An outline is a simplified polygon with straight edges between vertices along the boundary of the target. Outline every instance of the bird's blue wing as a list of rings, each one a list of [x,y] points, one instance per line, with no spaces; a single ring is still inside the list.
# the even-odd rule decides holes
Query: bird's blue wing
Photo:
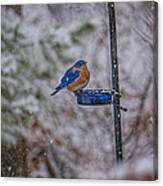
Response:
[[[56,88],[56,89],[60,89],[65,87],[76,80],[80,75],[80,71],[74,70],[72,66],[71,68],[67,70],[62,78],[60,83]]]
[[[65,73],[62,79],[61,78],[61,83],[66,84],[66,86],[76,80],[80,75],[80,71],[74,70],[73,67],[71,68],[65,72]]]
[[[80,75],[80,71],[74,70],[72,66],[71,68],[67,70],[61,80],[61,81],[58,86],[55,87],[53,93],[52,91],[51,96],[54,95],[63,88],[65,87],[76,80]]]

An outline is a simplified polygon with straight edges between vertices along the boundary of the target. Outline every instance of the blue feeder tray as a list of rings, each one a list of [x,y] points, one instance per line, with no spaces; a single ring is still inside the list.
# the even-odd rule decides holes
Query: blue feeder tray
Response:
[[[83,89],[83,90],[76,92],[75,93],[76,97],[77,95],[77,103],[81,105],[96,105],[111,104],[112,102],[112,97],[115,93],[116,92],[112,90],[102,89]]]

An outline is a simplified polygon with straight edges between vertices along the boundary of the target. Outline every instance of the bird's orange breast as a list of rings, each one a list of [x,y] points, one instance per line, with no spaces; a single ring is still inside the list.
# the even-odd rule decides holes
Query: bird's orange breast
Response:
[[[90,78],[90,73],[86,65],[84,65],[80,68],[75,70],[79,70],[80,72],[80,76],[73,82],[67,86],[67,89],[71,91],[76,91],[76,90],[84,88],[88,83]]]

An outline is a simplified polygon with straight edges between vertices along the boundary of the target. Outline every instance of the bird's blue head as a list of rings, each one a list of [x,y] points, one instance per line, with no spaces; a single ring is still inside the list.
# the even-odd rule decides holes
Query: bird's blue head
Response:
[[[74,67],[79,68],[84,65],[88,63],[87,62],[83,60],[78,60],[74,65]]]

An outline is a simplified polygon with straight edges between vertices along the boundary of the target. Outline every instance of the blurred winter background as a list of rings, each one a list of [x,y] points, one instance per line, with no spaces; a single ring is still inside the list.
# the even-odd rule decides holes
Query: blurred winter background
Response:
[[[157,119],[155,109],[156,101],[155,80],[153,74],[154,68],[153,59],[155,22],[154,17],[155,6],[153,2],[131,3],[116,3],[118,56],[120,75],[120,88],[122,95],[122,104],[128,108],[128,113],[122,113],[122,128],[124,165],[119,170],[115,170],[114,139],[114,128],[112,118],[112,109],[110,105],[99,107],[79,107],[73,94],[65,90],[54,97],[50,97],[51,90],[68,67],[77,59],[82,58],[88,61],[91,77],[88,87],[97,88],[111,88],[110,48],[108,35],[109,31],[108,9],[106,3],[42,5],[20,5],[2,6],[1,13],[1,85],[1,96],[2,106],[1,129],[2,167],[1,176],[34,177],[77,178],[112,179],[135,179],[150,180],[154,179],[154,159],[156,159],[154,151],[155,137],[154,130],[157,126]]]

